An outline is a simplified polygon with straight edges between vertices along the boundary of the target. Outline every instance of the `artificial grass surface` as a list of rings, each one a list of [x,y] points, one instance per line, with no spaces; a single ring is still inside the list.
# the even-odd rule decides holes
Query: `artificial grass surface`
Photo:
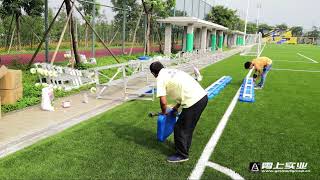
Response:
[[[172,136],[167,143],[160,143],[156,141],[156,119],[149,119],[146,114],[151,111],[159,111],[159,102],[134,101],[126,103],[87,122],[82,123],[57,135],[40,142],[32,146],[0,160],[0,179],[6,178],[15,179],[71,179],[76,178],[85,179],[89,178],[110,179],[186,179],[193,168],[203,149],[234,94],[239,86],[242,79],[246,73],[244,70],[238,71],[233,71],[242,64],[238,61],[242,57],[236,56],[218,63],[202,71],[205,77],[202,83],[205,88],[224,75],[231,75],[234,79],[219,96],[210,101],[195,131],[191,151],[190,161],[183,164],[170,164],[165,161],[166,157],[174,152]]]
[[[320,78],[320,73],[281,71],[272,70],[268,75],[265,88],[261,91],[256,91],[256,102],[252,104],[244,103],[238,103],[220,140],[211,158],[212,161],[218,163],[235,171],[241,175],[246,179],[320,179],[320,169],[319,165],[320,157],[320,132],[319,128],[320,124],[319,119],[320,86],[319,82]],[[255,174],[249,172],[249,162],[273,162],[274,166],[278,162],[282,163],[289,162],[306,162],[311,173],[261,173]],[[298,52],[314,59],[320,55],[319,51],[320,47],[309,46],[308,48],[304,47],[288,45],[281,46],[273,45],[268,45],[263,54],[271,57],[284,56],[288,52],[287,60],[311,62],[295,54]],[[275,60],[273,64],[273,68],[309,70],[316,70],[320,71],[320,64],[302,63],[278,62]],[[206,174],[207,177],[220,179],[220,173],[215,172],[210,175]]]
[[[165,161],[166,156],[174,152],[172,136],[166,143],[156,142],[156,119],[149,119],[146,114],[151,111],[159,111],[159,102],[134,101],[126,103],[105,113],[27,148],[0,160],[0,179],[186,179],[190,174],[199,157],[234,95],[240,86],[243,78],[248,73],[243,68],[243,64],[248,58],[237,55],[208,67],[202,71],[204,78],[201,83],[205,88],[225,74],[233,77],[232,82],[214,99],[210,101],[198,124],[193,137],[189,161],[182,164],[170,164]],[[277,71],[271,71],[268,76],[265,88],[261,91],[256,91],[256,102],[252,104],[248,103],[238,103],[210,160],[232,169],[247,179],[319,179],[319,170],[317,166],[319,159],[319,108],[320,89],[319,85],[320,73],[312,73]],[[303,161],[308,162],[312,173],[304,174],[273,173],[257,174],[252,174],[248,172],[249,163],[254,161],[287,162]],[[202,179],[229,179],[225,175],[211,169],[207,168]],[[278,46],[268,45],[264,54],[272,56],[273,49],[279,50]],[[274,61],[273,68],[287,68],[286,64]],[[280,46],[285,50],[292,51],[301,46]],[[320,70],[320,63],[304,65],[316,69]],[[312,52],[314,47],[302,48],[310,51],[310,55],[317,56],[317,52]],[[290,63],[293,68],[303,68],[300,64]]]

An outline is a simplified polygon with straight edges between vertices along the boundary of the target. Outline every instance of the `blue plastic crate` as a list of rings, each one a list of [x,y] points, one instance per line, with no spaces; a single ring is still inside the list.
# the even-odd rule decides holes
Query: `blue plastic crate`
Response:
[[[152,94],[152,87],[151,89],[146,91],[145,93],[150,94]],[[156,87],[155,89],[154,87],[154,93],[158,92],[157,91]]]
[[[171,109],[168,114],[169,115],[163,115],[159,114],[157,124],[157,137],[158,141],[163,142],[171,135],[174,130],[174,127],[177,120],[177,116],[173,112]]]
[[[206,89],[208,96],[209,99],[211,99],[215,97],[217,95],[218,95],[220,91],[221,91],[231,82],[232,78],[229,76],[224,76],[222,77],[218,80],[212,84]]]
[[[151,59],[151,57],[147,56],[141,56],[137,58],[142,61]]]
[[[239,101],[244,102],[251,102],[249,103],[255,102],[255,100],[254,85],[253,78],[247,78],[249,79],[244,79],[242,84],[241,86],[239,98]]]

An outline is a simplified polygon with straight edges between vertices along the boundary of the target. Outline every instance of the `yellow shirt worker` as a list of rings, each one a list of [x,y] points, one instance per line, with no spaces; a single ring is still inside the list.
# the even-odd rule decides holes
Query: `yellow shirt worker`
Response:
[[[250,63],[249,61],[244,64],[245,69],[250,69],[254,68],[255,72],[253,76],[255,82],[258,77],[261,77],[261,81],[258,83],[257,87],[258,89],[262,89],[264,85],[266,78],[267,74],[270,70],[272,66],[272,61],[270,58],[266,57],[259,57],[255,59],[253,59]]]
[[[175,100],[177,103],[173,108],[176,112],[181,105],[182,111],[179,116],[174,128],[174,137],[176,152],[174,155],[168,157],[167,160],[169,162],[181,162],[189,160],[189,149],[191,145],[192,137],[193,132],[198,121],[201,115],[207,104],[208,100],[207,93],[193,77],[186,73],[182,71],[175,69],[169,69],[165,68],[160,62],[155,62],[150,65],[150,70],[152,74],[156,77],[157,81],[157,95],[160,99],[162,114],[166,114],[167,105],[167,101],[166,96],[167,96]]]

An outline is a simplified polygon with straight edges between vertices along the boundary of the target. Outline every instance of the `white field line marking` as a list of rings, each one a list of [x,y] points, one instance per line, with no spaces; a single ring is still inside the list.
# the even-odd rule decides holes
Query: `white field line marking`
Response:
[[[298,55],[307,59],[315,63],[319,63],[313,59],[310,58],[306,56],[299,53],[297,53]]]
[[[277,52],[273,50],[272,51],[273,53],[278,54],[293,54],[289,52],[285,52],[281,51]],[[266,52],[269,53],[271,52]]]
[[[192,172],[188,178],[188,179],[192,180],[196,180],[200,179],[207,165],[207,163],[217,144],[229,119],[229,118],[235,107],[239,97],[241,87],[240,87],[237,92],[235,96],[233,98],[225,113],[219,123],[215,131],[212,135],[210,139],[204,149],[197,163]],[[250,76],[253,70],[252,68],[248,73],[246,77]]]
[[[271,70],[282,71],[287,71],[302,72],[309,72],[316,73],[320,73],[320,70],[303,70],[289,69],[285,69],[271,68]]]
[[[260,57],[267,43],[265,43],[263,47],[260,52],[259,51],[258,57]]]
[[[296,62],[301,63],[310,63],[308,64],[313,63],[315,62],[313,62],[299,61],[283,60],[271,60],[274,62],[283,62],[296,63]]]
[[[211,161],[207,162],[207,166],[208,166],[220,172],[222,172],[222,173],[227,175],[231,178],[235,180],[244,180],[244,178],[240,175],[234,171],[230,169],[220,165],[216,163],[210,162]]]

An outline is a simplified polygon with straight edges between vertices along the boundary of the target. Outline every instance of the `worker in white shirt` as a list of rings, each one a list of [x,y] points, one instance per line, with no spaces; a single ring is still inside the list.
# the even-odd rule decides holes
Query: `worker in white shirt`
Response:
[[[162,114],[166,114],[167,104],[167,96],[175,100],[177,103],[173,108],[176,112],[181,105],[182,111],[179,116],[174,128],[174,137],[176,152],[174,155],[168,157],[167,160],[169,162],[181,162],[189,160],[189,149],[191,145],[192,137],[193,132],[199,119],[207,104],[208,100],[207,93],[193,77],[186,73],[182,71],[175,69],[169,69],[165,68],[160,62],[155,62],[150,65],[150,70],[152,74],[156,77],[157,81],[157,95],[160,99]]]

